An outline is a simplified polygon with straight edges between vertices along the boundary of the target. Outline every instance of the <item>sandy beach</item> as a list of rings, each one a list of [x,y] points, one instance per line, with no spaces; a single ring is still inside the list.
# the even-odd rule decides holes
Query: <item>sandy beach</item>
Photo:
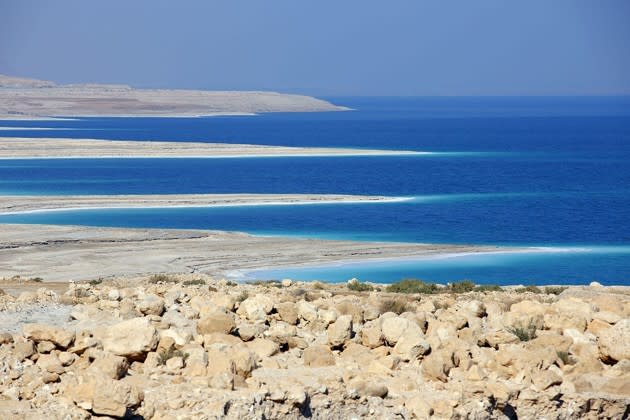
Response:
[[[460,252],[495,252],[498,247],[480,246],[362,242],[251,236],[243,233],[190,230],[101,228],[93,227],[39,225],[5,225],[0,225],[0,277],[10,277],[17,275],[24,277],[41,277],[46,281],[81,280],[104,278],[115,276],[132,276],[150,273],[205,273],[221,277],[228,271],[274,266],[285,266],[335,262],[343,260],[362,260],[422,256]]]
[[[419,155],[423,152],[388,150],[337,148],[300,147],[270,146],[242,144],[187,142],[135,141],[123,141],[59,138],[29,138],[8,137],[0,139],[0,159],[65,158],[155,158],[163,157],[174,158],[180,157],[227,158],[245,157],[338,156]]]
[[[404,201],[406,197],[365,196],[357,195],[325,195],[303,194],[170,194],[166,195],[110,195],[88,196],[0,196],[0,214],[30,213],[34,212],[85,209],[120,208],[135,208],[198,207],[256,206],[265,205],[297,205],[343,203],[380,203]]]

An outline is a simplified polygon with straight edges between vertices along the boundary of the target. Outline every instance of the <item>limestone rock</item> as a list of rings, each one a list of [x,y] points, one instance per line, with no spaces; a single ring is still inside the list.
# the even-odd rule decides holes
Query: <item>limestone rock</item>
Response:
[[[200,319],[197,324],[197,332],[202,335],[216,333],[221,333],[228,334],[235,330],[236,326],[236,323],[232,314],[225,311],[216,310]]]
[[[60,347],[65,349],[72,343],[75,337],[75,333],[62,329],[62,328],[41,324],[31,323],[33,324],[25,324],[23,327],[24,336],[36,342],[47,341],[51,342]]]
[[[74,402],[80,407],[86,410],[89,410],[98,415],[103,415],[119,417],[124,417],[129,409],[133,409],[139,406],[143,399],[143,394],[138,388],[123,381],[117,381],[102,375],[91,373],[84,373],[77,376],[70,377],[62,386],[62,394]]]
[[[408,319],[401,317],[396,316],[392,317],[384,318],[386,319],[381,318],[381,330],[384,338],[386,342],[390,345],[395,345],[402,334],[408,328],[411,323]]]
[[[334,323],[329,326],[327,331],[328,341],[331,346],[336,347],[343,345],[345,341],[350,339],[352,335],[352,319],[353,319],[351,315],[345,315],[339,317]]]
[[[95,336],[101,343],[104,350],[115,355],[122,356],[134,359],[141,358],[148,352],[154,350],[157,346],[159,337],[157,331],[146,318],[135,318],[115,324],[111,326],[95,330]]]
[[[602,330],[598,336],[598,340],[601,358],[606,361],[620,361],[626,359],[630,359],[630,319],[625,319],[620,321],[610,328]]]
[[[125,375],[129,367],[127,360],[123,357],[105,353],[96,358],[89,368],[89,370],[95,371],[112,379],[119,379]]]
[[[282,303],[276,304],[276,309],[281,320],[288,323],[293,325],[297,324],[299,317],[298,311],[296,305],[292,302],[284,302]]]
[[[137,307],[140,312],[146,315],[156,315],[161,316],[165,309],[164,300],[157,296],[152,294],[149,294],[142,300],[138,303]]]
[[[267,315],[274,309],[273,301],[269,297],[258,293],[258,295],[248,298],[241,302],[237,311],[238,315],[244,316],[251,321],[261,321],[265,320]]]
[[[322,345],[313,345],[304,350],[303,357],[304,365],[310,367],[319,367],[330,366],[335,365],[335,358],[332,352],[329,347]]]

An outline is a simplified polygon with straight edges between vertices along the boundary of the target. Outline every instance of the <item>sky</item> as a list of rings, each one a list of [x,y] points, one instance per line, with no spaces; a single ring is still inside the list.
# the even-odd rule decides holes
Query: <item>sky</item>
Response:
[[[630,94],[630,0],[391,0],[265,0],[111,0],[103,1],[67,0],[0,0],[0,74],[37,78],[63,83],[123,83],[138,87],[183,88],[230,90],[270,90],[326,96],[362,95],[381,96],[624,95]]]

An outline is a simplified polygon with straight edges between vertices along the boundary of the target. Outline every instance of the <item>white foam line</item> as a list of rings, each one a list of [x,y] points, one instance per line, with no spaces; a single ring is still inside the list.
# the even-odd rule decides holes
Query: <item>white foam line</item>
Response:
[[[533,246],[512,249],[505,247],[504,249],[471,251],[465,252],[449,252],[437,254],[397,257],[387,257],[363,259],[344,259],[325,263],[299,264],[283,266],[262,266],[257,268],[225,271],[228,277],[250,280],[249,274],[258,272],[277,271],[286,269],[291,270],[314,269],[343,267],[359,265],[403,262],[424,261],[431,261],[471,256],[482,256],[508,254],[568,253],[590,252],[594,250],[587,247],[564,247],[542,246]],[[481,248],[485,245],[479,245]]]
[[[232,159],[255,158],[280,158],[303,157],[368,157],[391,156],[409,156],[432,155],[437,154],[432,152],[398,151],[366,152],[356,151],[358,152],[330,153],[307,153],[273,154],[245,154],[223,155],[135,155],[124,155],[120,156],[114,155],[58,156],[10,156],[12,157],[1,156],[0,160],[43,160],[66,159]]]
[[[56,212],[91,210],[126,209],[130,210],[135,209],[160,209],[183,208],[203,208],[226,207],[243,207],[266,206],[285,206],[306,205],[329,204],[373,204],[403,202],[413,199],[409,197],[388,197],[380,199],[333,200],[303,201],[270,201],[258,202],[224,203],[191,204],[173,205],[144,203],[136,206],[130,205],[92,206],[47,208],[4,212],[0,212],[0,215],[11,215],[41,213]]]
[[[61,130],[75,130],[75,128],[60,128],[56,127],[52,128],[42,127],[20,127],[4,126],[0,126],[0,131],[15,131],[20,130],[18,131],[30,130],[34,131]]]

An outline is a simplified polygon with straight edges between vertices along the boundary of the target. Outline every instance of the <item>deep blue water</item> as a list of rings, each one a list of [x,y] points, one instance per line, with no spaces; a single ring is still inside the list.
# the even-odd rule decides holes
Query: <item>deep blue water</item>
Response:
[[[415,198],[402,203],[176,209],[97,210],[0,216],[1,222],[224,229],[264,234],[393,241],[569,247],[571,251],[458,257],[442,260],[350,265],[329,269],[285,270],[255,274],[261,277],[290,275],[297,278],[341,280],[356,276],[382,282],[412,276],[441,281],[469,278],[478,282],[584,283],[596,279],[607,283],[630,284],[630,98],[360,98],[339,98],[336,102],[358,109],[351,112],[187,119],[147,118],[93,118],[74,121],[0,122],[0,126],[58,128],[54,130],[0,130],[0,136],[59,137],[222,142],[332,147],[336,146],[431,151],[437,154],[418,156],[378,157],[201,159],[81,159],[0,161],[0,194],[138,194],[161,193],[329,193],[389,195]]]

